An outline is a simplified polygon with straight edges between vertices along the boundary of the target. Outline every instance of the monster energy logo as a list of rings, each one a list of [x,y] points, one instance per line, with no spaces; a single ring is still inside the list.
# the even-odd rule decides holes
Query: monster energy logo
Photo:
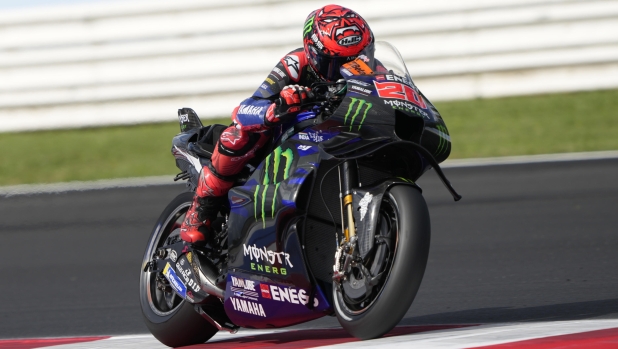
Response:
[[[290,147],[284,151],[278,146],[273,152],[266,157],[265,164],[264,176],[262,185],[257,185],[254,195],[254,216],[258,218],[258,207],[260,192],[261,190],[261,215],[263,223],[263,227],[265,228],[265,220],[267,203],[267,199],[272,191],[271,217],[274,217],[276,201],[276,196],[280,183],[281,182],[290,177],[290,171],[294,157],[294,153]],[[282,174],[282,178],[278,180],[279,174]],[[285,163],[282,163],[282,157],[285,158]],[[270,171],[271,166],[272,168],[272,178]]]
[[[359,131],[366,117],[368,112],[372,107],[372,103],[369,103],[362,99],[352,98],[350,103],[346,114],[344,120],[344,125],[347,125],[347,121],[351,114],[350,126],[352,127],[357,117],[363,112],[362,118],[358,126]]]
[[[311,31],[314,21],[315,16],[313,16],[306,21],[304,26],[303,37],[307,36]]]
[[[450,140],[449,136],[448,131],[445,126],[441,125],[437,125],[436,127],[438,130],[439,142],[438,147],[436,151],[436,155],[439,155],[447,151]]]

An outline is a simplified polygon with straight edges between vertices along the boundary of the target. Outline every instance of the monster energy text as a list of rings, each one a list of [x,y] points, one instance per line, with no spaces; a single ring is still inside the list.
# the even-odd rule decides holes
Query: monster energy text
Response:
[[[396,109],[406,111],[428,119],[430,119],[429,114],[420,108],[413,104],[406,101],[394,100],[384,100],[384,104],[390,106],[394,109]]]
[[[246,244],[243,244],[243,255],[251,260],[251,270],[260,271],[273,274],[287,275],[287,270],[284,266],[292,268],[294,267],[290,260],[290,254],[283,252],[276,252],[266,249],[266,247],[258,248],[256,244],[247,246]],[[274,265],[279,265],[278,267]]]

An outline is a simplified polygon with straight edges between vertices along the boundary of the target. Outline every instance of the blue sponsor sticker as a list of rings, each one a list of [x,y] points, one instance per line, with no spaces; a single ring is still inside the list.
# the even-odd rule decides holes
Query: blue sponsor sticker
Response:
[[[307,130],[307,134],[311,140],[311,141],[316,143],[323,142],[324,140],[324,136],[321,132],[317,132],[309,130],[308,132]]]
[[[303,157],[304,156],[314,154],[318,152],[318,148],[312,145],[308,145],[304,144],[305,145],[298,145],[297,148],[299,156]]]
[[[186,298],[186,292],[187,290],[185,285],[184,284],[176,274],[172,267],[167,262],[166,266],[163,271],[163,274],[168,280],[173,289],[183,298]]]

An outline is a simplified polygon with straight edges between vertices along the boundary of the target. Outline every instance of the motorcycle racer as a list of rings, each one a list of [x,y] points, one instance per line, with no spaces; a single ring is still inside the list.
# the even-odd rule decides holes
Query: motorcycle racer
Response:
[[[303,30],[303,47],[290,52],[280,60],[252,96],[242,101],[232,114],[233,125],[224,130],[215,146],[210,165],[203,167],[192,204],[180,229],[180,236],[184,241],[202,246],[209,238],[211,222],[216,218],[220,207],[234,183],[235,177],[255,155],[257,151],[267,143],[271,134],[270,129],[292,119],[302,111],[301,106],[312,99],[311,84],[315,82],[334,82],[341,78],[339,71],[342,65],[355,59],[368,46],[374,42],[373,34],[366,21],[357,13],[347,8],[336,5],[327,5],[310,13],[306,20]]]

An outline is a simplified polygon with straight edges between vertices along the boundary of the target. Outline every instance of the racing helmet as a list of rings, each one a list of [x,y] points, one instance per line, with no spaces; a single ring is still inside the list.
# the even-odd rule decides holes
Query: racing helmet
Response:
[[[373,34],[366,21],[357,13],[347,8],[337,5],[328,5],[312,12],[306,19],[303,34],[304,50],[310,65],[321,80],[334,82],[341,77],[339,69],[344,64],[356,58],[360,52],[374,41]]]

